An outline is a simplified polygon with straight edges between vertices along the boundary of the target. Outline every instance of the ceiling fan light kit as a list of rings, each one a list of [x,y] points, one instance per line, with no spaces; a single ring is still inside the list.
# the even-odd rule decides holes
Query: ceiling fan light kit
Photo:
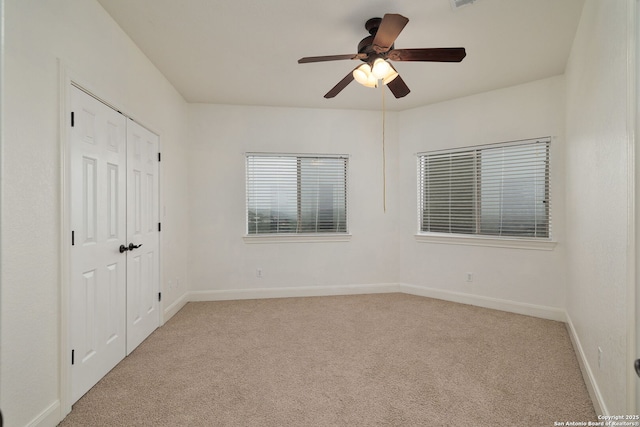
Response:
[[[430,48],[408,49],[394,49],[394,42],[409,20],[404,16],[397,14],[385,14],[383,18],[371,18],[364,25],[370,35],[361,40],[358,46],[358,53],[354,54],[306,57],[299,59],[298,63],[320,62],[349,59],[353,60],[358,59],[364,62],[346,76],[323,97],[328,98],[333,98],[347,86],[354,79],[359,83],[367,87],[378,88],[378,81],[382,81],[391,91],[396,98],[404,97],[411,91],[389,61],[450,62],[460,62],[466,55],[465,48]]]
[[[366,87],[370,87],[374,88],[377,87],[377,83],[378,79],[375,77],[369,64],[363,64],[358,67],[352,72],[354,78],[357,82]]]
[[[382,80],[385,85],[389,84],[392,81],[399,76],[398,72],[396,71],[394,67],[389,64],[390,66],[390,70]]]
[[[352,72],[354,78],[357,82],[366,87],[370,87],[374,88],[378,87],[378,81],[381,80],[384,85],[390,82],[399,75],[397,72],[387,61],[377,57],[372,66],[367,63],[361,65]]]
[[[387,61],[380,58],[377,58],[374,62],[372,68],[372,73],[376,79],[385,79],[391,70],[391,66]]]

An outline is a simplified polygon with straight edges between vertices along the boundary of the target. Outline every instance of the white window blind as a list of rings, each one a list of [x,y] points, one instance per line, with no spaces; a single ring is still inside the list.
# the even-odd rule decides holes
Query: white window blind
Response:
[[[326,233],[347,233],[346,215],[347,205],[347,156],[248,154],[246,158],[247,206],[247,234]]]
[[[419,182],[419,210],[420,232],[428,232],[536,238],[549,238],[551,221],[549,199],[549,152],[550,138],[546,138],[467,148],[468,149],[422,153],[418,154]]]

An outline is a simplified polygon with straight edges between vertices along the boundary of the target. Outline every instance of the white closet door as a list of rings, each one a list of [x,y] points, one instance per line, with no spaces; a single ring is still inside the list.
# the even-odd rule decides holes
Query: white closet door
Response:
[[[126,240],[126,118],[89,95],[72,86],[70,93],[74,124],[71,128],[71,214],[72,244],[71,253],[70,326],[72,353],[72,402],[76,401],[125,356],[126,346],[125,321],[127,255],[118,249]]]
[[[159,261],[158,250],[159,246],[158,213],[158,136],[130,120],[127,124],[127,224],[127,241],[129,245],[127,268],[127,354],[134,350],[159,324]]]

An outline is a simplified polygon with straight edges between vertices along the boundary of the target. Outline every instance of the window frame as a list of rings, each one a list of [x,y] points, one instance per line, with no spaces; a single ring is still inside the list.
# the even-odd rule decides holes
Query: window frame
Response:
[[[349,201],[349,180],[350,166],[349,168],[350,156],[347,154],[336,154],[296,153],[274,152],[248,152],[244,154],[245,162],[245,210],[244,233],[243,239],[247,243],[297,243],[340,242],[349,241],[351,237],[349,221],[350,214]],[[343,159],[345,171],[344,175],[345,203],[345,231],[319,232],[255,233],[249,233],[249,192],[248,171],[250,157],[286,157],[298,159],[303,158],[310,158]],[[297,199],[300,200],[300,194],[297,194]]]
[[[481,145],[427,151],[416,153],[416,161],[417,226],[416,241],[422,243],[450,244],[459,245],[496,247],[541,250],[553,250],[557,243],[553,238],[552,219],[553,202],[551,204],[552,192],[552,146],[552,137],[545,137]],[[423,217],[423,180],[421,164],[423,156],[437,154],[451,154],[481,151],[485,149],[514,146],[537,142],[546,143],[548,148],[547,169],[548,179],[546,189],[546,194],[548,218],[548,237],[518,236],[504,236],[488,234],[467,234],[442,232],[422,231]],[[475,222],[471,225],[477,230],[480,218],[476,211]],[[473,188],[477,198],[477,182],[480,178],[478,176]]]

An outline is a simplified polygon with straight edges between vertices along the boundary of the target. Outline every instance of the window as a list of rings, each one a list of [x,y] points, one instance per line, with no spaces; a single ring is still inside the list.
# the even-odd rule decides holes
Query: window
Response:
[[[346,214],[346,196],[347,156],[248,154],[247,159],[247,235],[272,234],[347,233]]]
[[[549,153],[550,137],[539,140],[530,140],[453,150],[422,153],[418,155],[419,183],[419,219],[421,232],[532,238],[550,238],[549,175]]]

